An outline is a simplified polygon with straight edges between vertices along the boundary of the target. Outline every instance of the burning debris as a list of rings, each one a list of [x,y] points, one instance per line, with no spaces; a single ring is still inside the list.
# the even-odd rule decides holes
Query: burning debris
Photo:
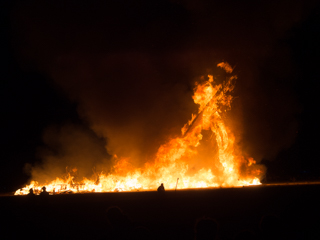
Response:
[[[167,189],[177,189],[179,180],[179,189],[192,188],[225,187],[255,185],[259,184],[264,172],[263,166],[257,165],[255,160],[244,157],[240,150],[235,146],[235,138],[230,128],[225,125],[224,113],[231,108],[232,97],[230,94],[234,88],[234,80],[238,77],[230,75],[222,84],[217,84],[212,75],[208,75],[208,81],[203,78],[197,83],[194,91],[193,100],[199,106],[197,114],[192,114],[192,119],[181,128],[182,135],[170,140],[159,147],[153,163],[148,162],[141,168],[135,168],[130,165],[130,159],[119,158],[114,166],[114,170],[108,174],[102,173],[98,174],[98,180],[84,179],[80,181],[74,177],[77,170],[72,170],[74,174],[69,174],[65,180],[59,178],[45,185],[46,189],[51,194],[94,192],[128,191],[147,190],[156,190],[160,183],[164,184]],[[27,195],[31,187],[35,194],[39,194],[42,185],[33,180],[29,185],[16,191],[15,195]],[[219,63],[218,67],[224,69],[227,74],[231,74],[233,70],[228,63]]]

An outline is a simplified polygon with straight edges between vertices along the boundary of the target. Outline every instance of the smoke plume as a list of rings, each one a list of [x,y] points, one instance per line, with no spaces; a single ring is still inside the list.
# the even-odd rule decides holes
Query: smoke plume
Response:
[[[35,168],[34,177],[42,178],[39,169],[51,169],[61,175],[67,166],[76,166],[84,177],[90,175],[94,166],[106,163],[110,164],[110,155],[129,157],[135,165],[140,166],[147,161],[151,161],[159,146],[171,138],[179,135],[181,127],[188,121],[197,108],[192,99],[192,94],[195,80],[208,74],[223,78],[215,67],[222,60],[228,61],[234,69],[234,73],[238,75],[231,112],[226,116],[237,137],[237,143],[247,155],[259,161],[264,157],[272,159],[280,150],[290,145],[294,139],[297,124],[295,115],[300,111],[291,86],[291,80],[294,76],[289,51],[280,44],[289,29],[301,20],[312,4],[301,1],[290,2],[280,1],[269,3],[261,1],[254,1],[241,7],[237,0],[229,4],[215,1],[157,1],[153,3],[133,4],[125,6],[115,2],[110,3],[88,4],[67,3],[61,8],[62,0],[51,3],[33,1],[29,3],[21,3],[17,5],[13,14],[14,21],[13,28],[14,39],[20,61],[23,66],[44,72],[52,78],[57,86],[74,101],[78,102],[78,112],[80,117],[90,128],[93,132],[88,132],[75,126],[59,126],[48,128],[44,134],[44,142],[52,149],[57,149],[55,153],[42,153],[44,157],[43,166]]]

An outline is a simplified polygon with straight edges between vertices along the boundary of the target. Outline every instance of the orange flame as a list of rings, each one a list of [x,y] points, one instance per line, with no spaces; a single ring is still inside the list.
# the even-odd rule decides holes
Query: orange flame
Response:
[[[100,173],[97,180],[84,179],[79,183],[74,183],[71,173],[68,178],[63,180],[59,178],[45,185],[48,191],[54,194],[58,194],[65,193],[69,191],[76,192],[98,192],[121,191],[154,190],[163,182],[166,189],[204,188],[211,187],[227,187],[234,186],[255,185],[260,184],[260,179],[263,174],[263,167],[255,164],[257,163],[251,158],[246,159],[242,156],[236,155],[234,144],[235,140],[234,136],[223,120],[222,113],[231,108],[232,97],[230,94],[234,87],[232,82],[237,76],[231,76],[223,84],[216,84],[212,75],[208,75],[208,80],[202,83],[196,83],[193,98],[194,102],[199,105],[198,114],[192,114],[191,120],[186,123],[182,129],[182,136],[175,138],[160,146],[156,154],[154,163],[147,163],[141,168],[136,168],[129,163],[130,159],[119,159],[114,166],[114,170],[110,174]],[[34,180],[29,185],[16,191],[14,195],[24,195],[28,193],[30,188],[33,188],[35,193],[39,193],[42,186]],[[214,154],[207,156],[203,160],[200,156],[202,147],[216,150]],[[219,63],[218,66],[224,69],[227,73],[231,73],[233,70],[228,63]],[[240,172],[240,168],[245,163],[246,170],[245,174]],[[208,140],[203,134],[210,135]],[[179,185],[177,180],[179,177]]]

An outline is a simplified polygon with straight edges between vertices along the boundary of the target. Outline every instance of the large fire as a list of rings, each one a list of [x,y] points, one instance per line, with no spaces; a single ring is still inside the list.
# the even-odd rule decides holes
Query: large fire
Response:
[[[170,140],[159,147],[153,163],[147,163],[141,168],[135,168],[130,163],[130,159],[123,159],[119,158],[110,174],[100,173],[95,180],[85,179],[77,182],[72,172],[65,179],[57,178],[49,183],[41,185],[35,181],[31,181],[30,185],[16,191],[14,195],[26,195],[31,187],[37,195],[44,185],[47,191],[53,194],[73,192],[101,192],[122,191],[155,190],[162,182],[167,189],[175,189],[242,186],[253,185],[258,185],[263,174],[263,166],[259,165],[251,158],[245,158],[235,145],[235,138],[230,129],[226,125],[223,115],[231,106],[232,98],[230,94],[234,87],[233,82],[236,76],[229,77],[221,84],[216,84],[212,75],[208,75],[208,80],[203,79],[195,85],[193,98],[194,102],[199,105],[197,114],[193,114],[190,121],[183,126],[181,136]],[[233,70],[228,63],[219,63],[218,66],[230,74]]]

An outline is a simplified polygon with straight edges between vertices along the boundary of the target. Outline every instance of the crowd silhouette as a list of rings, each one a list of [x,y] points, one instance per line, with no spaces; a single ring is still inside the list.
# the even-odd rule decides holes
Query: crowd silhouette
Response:
[[[88,227],[95,230],[92,233],[92,239],[111,240],[145,240],[171,239],[200,240],[267,240],[306,239],[304,233],[304,229],[297,229],[298,235],[292,234],[292,229],[288,228],[288,223],[284,222],[282,218],[275,214],[264,214],[257,218],[255,222],[251,221],[251,227],[241,227],[241,220],[232,220],[232,228],[235,228],[230,235],[225,229],[230,229],[230,227],[225,225],[228,224],[229,219],[221,221],[221,210],[217,221],[215,217],[215,212],[211,210],[207,215],[203,215],[204,211],[197,217],[190,218],[194,222],[187,225],[178,221],[175,223],[170,219],[174,214],[175,205],[171,203],[175,202],[178,203],[175,199],[176,193],[171,193],[171,198],[169,198],[170,191],[166,192],[163,183],[162,183],[154,194],[148,209],[156,208],[161,209],[156,211],[159,216],[155,216],[143,210],[143,215],[147,218],[141,221],[141,217],[136,215],[140,214],[139,210],[131,211],[130,216],[124,211],[121,204],[108,206],[101,209],[96,208],[91,216],[102,216],[101,220],[88,219],[89,223]],[[42,239],[57,239],[56,235],[51,235],[45,222],[40,219],[50,219],[50,215],[44,211],[48,211],[52,214],[55,210],[49,207],[50,199],[54,199],[56,196],[46,198],[41,196],[49,196],[49,192],[46,191],[46,187],[42,187],[41,192],[36,192],[31,188],[28,195],[29,203],[35,203],[28,218],[32,220],[28,224],[33,226],[33,221],[43,224],[42,235],[47,237]],[[71,212],[77,212],[81,219],[81,208],[78,212],[73,210]],[[130,210],[130,205],[125,204],[125,209]],[[75,215],[69,219],[77,219],[78,224],[80,222]],[[201,206],[201,201],[197,204],[191,204],[193,206]],[[167,219],[171,223],[162,225]],[[94,224],[100,221],[101,224],[96,226]],[[42,209],[44,212],[40,212],[36,209]],[[37,193],[40,197],[34,197]],[[36,206],[48,206],[40,208]],[[179,214],[185,214],[179,210]],[[140,221],[134,221],[137,217]],[[187,208],[186,213],[191,211]],[[76,227],[82,228],[81,224]],[[62,209],[68,211],[67,207]],[[191,212],[196,212],[196,210],[192,210]],[[179,217],[175,219],[184,219]],[[189,202],[186,206],[190,206]],[[187,214],[184,218],[188,218]],[[235,226],[239,223],[239,227]],[[244,219],[247,216],[243,215]]]
[[[196,219],[194,224],[193,235],[184,239],[201,240],[276,240],[293,239],[285,234],[285,230],[281,223],[281,219],[275,215],[268,214],[261,217],[259,224],[259,228],[257,232],[248,229],[244,229],[237,232],[231,239],[222,235],[219,231],[219,223],[214,219],[206,216]],[[177,239],[169,236],[165,237],[157,234],[145,226],[137,225],[127,217],[121,208],[117,206],[113,206],[106,209],[106,214],[109,227],[109,231],[103,239],[122,240],[142,240],[165,239]],[[161,226],[159,226],[160,230]]]

